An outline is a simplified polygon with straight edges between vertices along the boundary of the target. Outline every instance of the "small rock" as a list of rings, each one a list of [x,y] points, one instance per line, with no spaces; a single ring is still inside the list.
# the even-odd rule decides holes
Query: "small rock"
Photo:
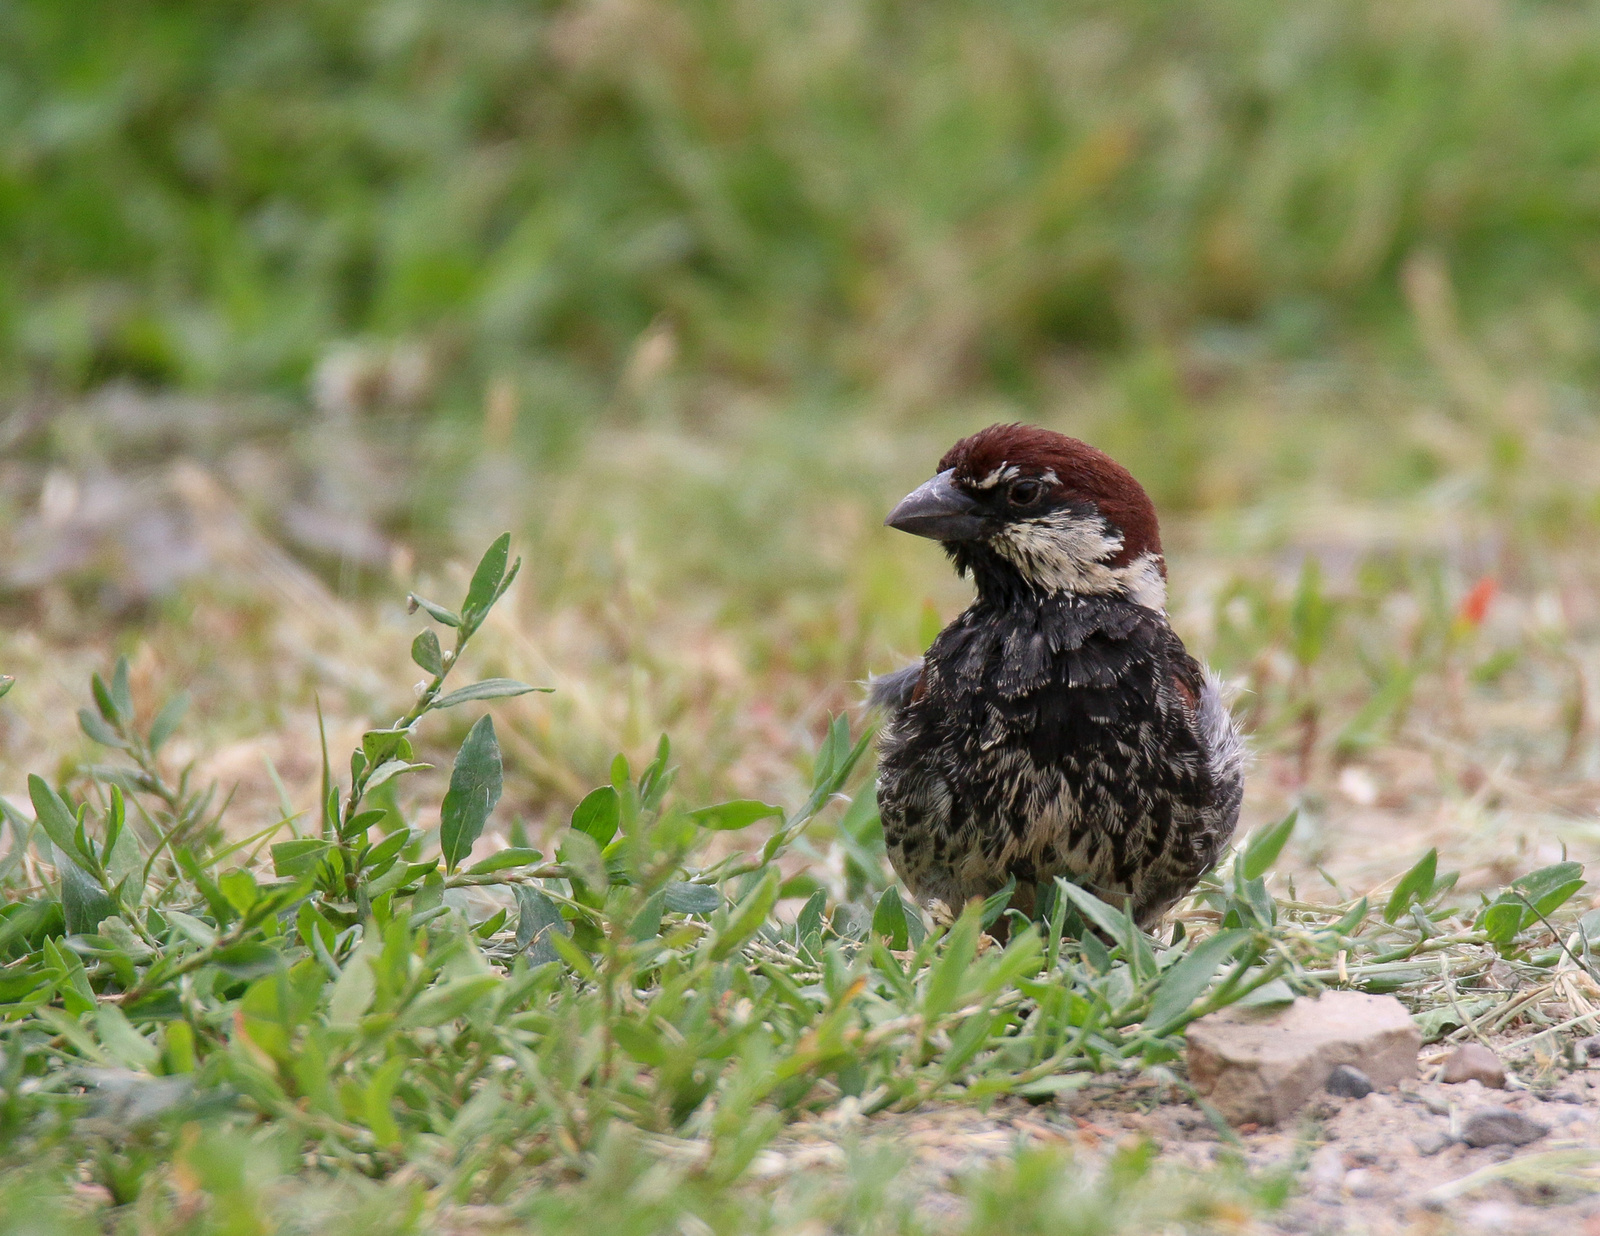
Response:
[[[1443,1116],[1450,1114],[1451,1104],[1448,1099],[1436,1092],[1428,1091],[1421,1093],[1420,1098],[1423,1105],[1431,1114]]]
[[[1441,1079],[1444,1083],[1455,1084],[1475,1080],[1489,1088],[1504,1089],[1506,1082],[1506,1073],[1503,1065],[1495,1053],[1483,1045],[1476,1043],[1468,1043],[1457,1048],[1446,1058]]]
[[[1317,999],[1301,997],[1288,1006],[1269,1009],[1232,1008],[1200,1018],[1186,1029],[1189,1073],[1198,1091],[1233,1123],[1276,1124],[1293,1115],[1326,1082],[1335,1066],[1357,1064],[1374,1087],[1386,1087],[1415,1076],[1420,1034],[1405,1007],[1393,997],[1341,991],[1325,993]]]
[[[1477,1108],[1462,1120],[1461,1139],[1470,1146],[1477,1148],[1499,1145],[1518,1146],[1538,1140],[1549,1132],[1549,1126],[1522,1113],[1501,1105]]]
[[[1567,1091],[1561,1091],[1549,1095],[1549,1101],[1582,1106],[1584,1102],[1583,1097],[1575,1093]]]
[[[1344,1188],[1354,1198],[1368,1198],[1376,1196],[1381,1190],[1381,1181],[1376,1173],[1367,1168],[1357,1168],[1347,1172],[1344,1179]]]
[[[1592,1068],[1600,1064],[1600,1036],[1591,1036],[1577,1041],[1573,1046],[1573,1056],[1580,1063],[1585,1063]]]
[[[1182,1109],[1174,1116],[1174,1123],[1186,1140],[1193,1141],[1218,1140],[1217,1132],[1203,1113],[1189,1109]]]
[[[116,1204],[114,1195],[102,1185],[86,1183],[78,1183],[73,1186],[73,1194],[77,1200],[94,1207],[110,1207]]]
[[[1515,1211],[1509,1204],[1499,1201],[1485,1201],[1472,1206],[1463,1217],[1465,1222],[1469,1227],[1496,1233],[1511,1232],[1515,1227],[1518,1216]]]
[[[1312,1154],[1308,1164],[1307,1177],[1309,1184],[1314,1188],[1321,1188],[1325,1190],[1337,1190],[1342,1184],[1346,1175],[1342,1153],[1337,1146],[1324,1145]]]
[[[1332,1069],[1325,1084],[1327,1092],[1336,1096],[1357,1099],[1364,1098],[1372,1092],[1374,1088],[1371,1080],[1365,1072],[1351,1065],[1339,1064]]]
[[[1316,1213],[1308,1207],[1291,1207],[1275,1215],[1276,1225],[1280,1231],[1295,1235],[1310,1231],[1316,1222]]]
[[[1454,1140],[1446,1130],[1430,1128],[1412,1136],[1412,1141],[1419,1154],[1428,1157],[1438,1154],[1452,1144]]]

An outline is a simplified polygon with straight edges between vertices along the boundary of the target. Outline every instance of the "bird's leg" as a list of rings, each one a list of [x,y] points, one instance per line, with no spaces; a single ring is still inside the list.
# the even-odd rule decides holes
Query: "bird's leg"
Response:
[[[1019,877],[1018,883],[1008,904],[1008,910],[1016,910],[1023,914],[1027,919],[1032,920],[1036,915],[1038,885],[1032,877],[1025,879]]]

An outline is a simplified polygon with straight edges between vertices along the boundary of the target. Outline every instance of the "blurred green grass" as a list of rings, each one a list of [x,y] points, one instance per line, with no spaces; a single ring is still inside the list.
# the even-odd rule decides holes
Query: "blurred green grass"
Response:
[[[535,547],[501,670],[561,684],[551,724],[528,722],[529,810],[562,812],[619,747],[638,755],[671,729],[703,791],[767,792],[861,679],[916,653],[929,613],[949,617],[968,595],[936,552],[886,536],[877,521],[957,436],[996,419],[1031,418],[1089,439],[1132,467],[1163,512],[1178,625],[1196,651],[1250,684],[1259,740],[1295,750],[1306,693],[1284,651],[1296,575],[1310,555],[1350,616],[1325,656],[1324,748],[1384,685],[1429,656],[1402,601],[1442,622],[1482,575],[1531,600],[1571,586],[1568,556],[1600,526],[1595,378],[1596,5],[1158,2],[614,0],[562,4],[349,0],[140,5],[22,0],[0,8],[0,250],[0,450],[0,591],[7,665],[35,681],[74,644],[142,642],[242,739],[308,701],[336,647],[353,715],[388,708],[362,643],[304,616],[436,578],[459,549],[512,527]],[[41,706],[0,745],[8,772],[58,745]],[[202,641],[161,633],[163,617],[204,627]],[[194,503],[192,463],[224,499]],[[247,665],[271,688],[232,690]]]
[[[436,406],[478,407],[488,377],[513,384],[545,436],[556,440],[608,404],[652,326],[701,380],[800,394],[811,411],[870,396],[912,411],[958,393],[989,392],[1027,410],[1048,402],[1073,364],[1205,337],[1264,359],[1358,352],[1406,365],[1416,350],[1397,274],[1411,253],[1433,253],[1452,274],[1467,320],[1496,347],[1578,379],[1595,372],[1600,158],[1600,26],[1593,3],[1318,0],[1308,3],[1018,0],[510,3],[499,0],[250,0],[130,5],[81,0],[19,0],[0,9],[0,349],[11,389],[82,390],[115,378],[208,391],[299,388],[332,341],[367,337],[420,340],[444,374]]]

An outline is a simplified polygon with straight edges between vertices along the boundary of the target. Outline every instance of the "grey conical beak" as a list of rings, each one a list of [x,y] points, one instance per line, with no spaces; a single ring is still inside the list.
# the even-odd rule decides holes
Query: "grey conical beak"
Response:
[[[884,521],[886,526],[944,542],[971,540],[984,536],[985,525],[980,506],[952,483],[952,470],[945,470],[900,500]]]

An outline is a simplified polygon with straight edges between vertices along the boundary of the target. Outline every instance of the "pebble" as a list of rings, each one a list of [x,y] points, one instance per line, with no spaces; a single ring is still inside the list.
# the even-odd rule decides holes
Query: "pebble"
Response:
[[[1336,1096],[1357,1099],[1364,1098],[1374,1090],[1373,1083],[1366,1073],[1352,1066],[1341,1064],[1332,1069],[1325,1084],[1327,1092]]]
[[[1467,1226],[1497,1233],[1509,1232],[1516,1226],[1517,1216],[1516,1211],[1507,1203],[1499,1201],[1485,1201],[1472,1206],[1463,1217]]]
[[[1481,1147],[1499,1145],[1520,1146],[1539,1139],[1549,1133],[1549,1126],[1522,1113],[1506,1107],[1491,1106],[1475,1109],[1462,1120],[1461,1139],[1470,1146]]]
[[[1430,1128],[1414,1135],[1412,1141],[1419,1154],[1426,1156],[1436,1155],[1451,1145],[1454,1140],[1446,1130]]]
[[[1381,1181],[1374,1171],[1364,1168],[1358,1168],[1346,1172],[1344,1179],[1344,1187],[1353,1198],[1370,1198],[1378,1195],[1381,1191]]]
[[[1452,1106],[1448,1099],[1436,1092],[1425,1091],[1420,1094],[1420,1099],[1424,1107],[1432,1114],[1443,1116],[1449,1115]]]
[[[1296,1234],[1309,1231],[1318,1225],[1318,1215],[1314,1206],[1304,1201],[1291,1204],[1275,1216],[1276,1226],[1282,1233]]]
[[[1308,1165],[1307,1174],[1309,1183],[1314,1187],[1319,1187],[1330,1190],[1336,1190],[1342,1185],[1345,1175],[1342,1151],[1335,1145],[1324,1145],[1314,1152]]]
[[[1497,1055],[1490,1049],[1478,1043],[1468,1043],[1457,1048],[1445,1059],[1441,1080],[1446,1083],[1453,1084],[1476,1080],[1488,1088],[1503,1089],[1506,1083],[1506,1075],[1504,1067]]]

